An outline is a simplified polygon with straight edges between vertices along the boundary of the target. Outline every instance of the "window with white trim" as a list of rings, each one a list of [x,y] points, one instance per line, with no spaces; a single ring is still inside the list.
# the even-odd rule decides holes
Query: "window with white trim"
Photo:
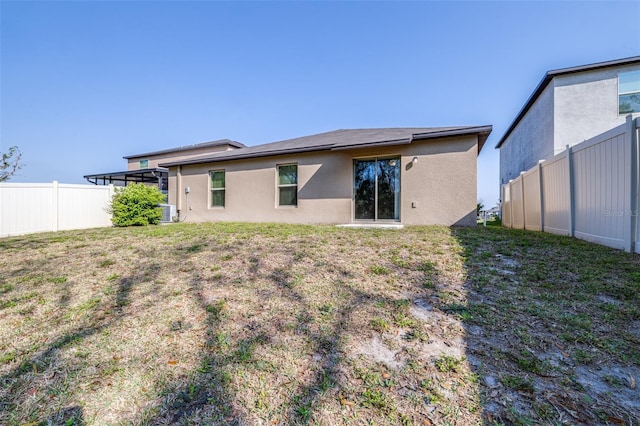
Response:
[[[225,207],[225,170],[217,170],[215,171],[210,171],[210,179],[211,201],[210,207]]]
[[[640,70],[635,70],[637,71],[623,72],[619,73],[618,78],[618,93],[619,115],[640,112]]]
[[[297,206],[297,191],[298,187],[297,176],[297,164],[289,164],[285,165],[277,165],[278,175],[278,206]]]

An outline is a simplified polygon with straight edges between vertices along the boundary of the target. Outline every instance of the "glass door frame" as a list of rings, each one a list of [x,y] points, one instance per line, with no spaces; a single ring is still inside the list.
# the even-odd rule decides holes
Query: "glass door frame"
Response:
[[[354,222],[361,222],[370,223],[379,222],[396,223],[401,221],[401,196],[402,198],[401,187],[402,175],[401,162],[402,156],[398,154],[391,154],[389,155],[358,157],[352,159],[352,217]],[[398,178],[397,199],[397,219],[378,219],[378,204],[379,200],[378,193],[378,162],[383,160],[396,160],[397,162]],[[356,218],[356,161],[375,161],[374,208],[374,219],[360,219]]]

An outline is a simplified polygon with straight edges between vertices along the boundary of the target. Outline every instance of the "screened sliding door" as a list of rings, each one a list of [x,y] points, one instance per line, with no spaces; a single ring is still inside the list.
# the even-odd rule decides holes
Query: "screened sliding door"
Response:
[[[356,220],[399,220],[400,190],[400,158],[354,160],[354,207]]]

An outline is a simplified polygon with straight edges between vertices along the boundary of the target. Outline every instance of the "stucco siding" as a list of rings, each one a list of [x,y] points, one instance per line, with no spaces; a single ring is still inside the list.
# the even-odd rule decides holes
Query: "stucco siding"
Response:
[[[410,225],[452,225],[475,226],[477,217],[476,213],[477,199],[477,139],[474,135],[465,137],[445,139],[430,142],[416,143],[406,147],[402,161],[402,203],[401,218],[403,223]],[[415,165],[411,162],[414,156],[418,156],[418,161]]]
[[[549,84],[519,123],[500,147],[500,185],[504,184],[517,177],[520,173],[533,167],[539,160],[550,158],[554,155],[553,135],[554,131],[554,112],[553,85]]]
[[[605,132],[625,122],[625,115],[618,115],[618,74],[625,71],[640,70],[640,65],[636,66],[613,68],[554,77],[555,106],[554,113],[555,130],[554,135],[554,148],[556,154],[562,151],[568,145],[572,146]]]
[[[179,205],[181,219],[188,221],[230,221],[340,224],[353,222],[353,160],[357,158],[399,156],[401,174],[400,223],[407,224],[475,225],[477,156],[477,135],[415,142],[411,144],[358,150],[328,151],[191,165],[170,168],[169,187],[169,203]],[[296,163],[298,167],[298,207],[277,207],[276,165]],[[210,208],[209,170],[225,170],[225,208]],[[414,156],[418,158],[416,163],[411,162]],[[184,194],[187,186],[190,194]]]

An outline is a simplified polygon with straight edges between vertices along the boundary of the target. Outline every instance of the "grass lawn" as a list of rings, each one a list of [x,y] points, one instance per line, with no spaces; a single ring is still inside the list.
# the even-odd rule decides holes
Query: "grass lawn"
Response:
[[[482,228],[410,227],[400,230],[350,229],[322,226],[227,224],[173,224],[168,226],[64,232],[0,239],[0,425],[212,424],[259,425],[296,424],[417,424],[640,424],[640,275],[640,257],[564,237],[492,227]]]

